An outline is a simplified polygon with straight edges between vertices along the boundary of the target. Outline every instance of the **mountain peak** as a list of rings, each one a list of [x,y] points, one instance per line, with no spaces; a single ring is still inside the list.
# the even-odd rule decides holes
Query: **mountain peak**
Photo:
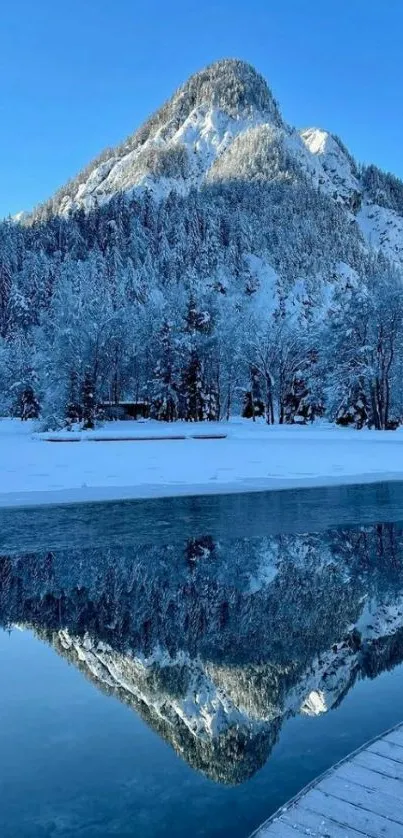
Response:
[[[34,212],[32,217],[43,217],[60,213],[65,214],[81,205],[88,210],[97,202],[103,202],[119,191],[128,192],[134,188],[146,188],[161,196],[174,189],[185,192],[192,186],[198,186],[214,162],[228,147],[235,137],[247,127],[265,123],[276,128],[284,128],[278,105],[264,78],[247,62],[237,59],[220,59],[194,74],[136,131],[115,149],[107,149],[76,177],[56,193],[52,199]]]
[[[144,144],[158,132],[160,138],[165,139],[179,129],[196,109],[208,108],[220,111],[233,120],[256,118],[273,123],[278,126],[283,125],[278,105],[271,92],[264,78],[248,63],[238,59],[220,59],[192,75],[135,133],[129,140],[126,148],[132,149]]]
[[[189,96],[193,106],[200,104],[209,104],[222,110],[232,117],[245,116],[258,112],[277,124],[281,124],[281,118],[278,106],[264,78],[256,70],[253,66],[243,60],[228,58],[216,61],[192,75],[189,79],[177,92],[176,96]]]

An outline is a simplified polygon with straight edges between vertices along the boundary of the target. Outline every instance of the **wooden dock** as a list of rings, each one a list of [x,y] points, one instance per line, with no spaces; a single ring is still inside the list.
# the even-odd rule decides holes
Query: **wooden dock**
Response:
[[[292,800],[278,811],[255,832],[251,838],[299,838],[304,835],[313,838],[390,838],[403,838],[403,723],[350,755],[304,789]]]

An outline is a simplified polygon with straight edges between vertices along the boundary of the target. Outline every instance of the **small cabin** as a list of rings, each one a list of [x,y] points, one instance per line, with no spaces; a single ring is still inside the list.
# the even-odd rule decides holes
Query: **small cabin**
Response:
[[[107,420],[129,420],[148,419],[150,415],[150,406],[148,402],[144,401],[122,401],[115,403],[107,402],[101,403],[100,407],[104,415]]]

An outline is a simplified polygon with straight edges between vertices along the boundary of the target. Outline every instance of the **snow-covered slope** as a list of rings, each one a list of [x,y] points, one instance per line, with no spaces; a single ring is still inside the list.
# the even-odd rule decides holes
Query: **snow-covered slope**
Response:
[[[345,203],[347,207],[354,211],[359,207],[361,191],[356,164],[346,149],[339,140],[326,131],[314,128],[310,128],[300,132],[300,136],[309,152],[319,163],[322,171],[319,185],[328,192],[334,200]]]
[[[82,206],[86,209],[106,200],[119,191],[129,191],[135,187],[149,190],[158,197],[168,194],[171,188],[185,193],[193,186],[198,186],[216,159],[223,153],[239,134],[258,124],[263,123],[279,127],[283,125],[277,104],[263,78],[249,65],[239,60],[222,60],[195,74],[131,137],[116,149],[106,151],[73,180],[60,190],[49,203],[53,211],[65,214],[73,207]]]
[[[390,260],[398,265],[403,266],[403,216],[392,209],[372,203],[364,200],[357,216],[357,220],[362,233],[368,242],[374,249],[382,251]]]
[[[100,203],[119,191],[130,191],[135,187],[149,190],[158,198],[165,196],[173,189],[182,193],[188,192],[192,186],[199,186],[206,173],[214,162],[243,131],[263,117],[257,112],[243,119],[231,117],[221,110],[211,106],[201,105],[194,108],[184,122],[175,132],[173,126],[166,135],[161,128],[151,137],[138,147],[120,157],[114,156],[94,168],[87,180],[83,181],[61,200],[60,212],[65,215],[73,206],[84,206],[86,210],[94,206],[96,201]]]
[[[324,174],[321,181],[321,188],[326,190],[333,199],[343,203],[355,215],[360,229],[365,239],[372,248],[380,250],[393,262],[403,265],[403,216],[390,207],[374,202],[366,189],[354,160],[339,139],[322,129],[310,128],[301,132],[301,137],[309,152],[319,161]]]
[[[51,213],[67,214],[74,208],[83,207],[86,211],[108,200],[118,192],[132,193],[136,189],[150,191],[157,199],[167,196],[172,189],[186,195],[189,190],[217,180],[277,180],[305,179],[314,187],[345,208],[352,221],[356,218],[363,237],[373,248],[380,249],[396,263],[403,265],[403,216],[391,207],[375,203],[367,193],[360,169],[340,139],[325,130],[310,127],[299,132],[284,124],[277,104],[264,79],[248,64],[238,60],[220,60],[192,76],[144,125],[116,149],[108,149],[75,178],[63,187],[49,202],[34,213],[35,218]]]

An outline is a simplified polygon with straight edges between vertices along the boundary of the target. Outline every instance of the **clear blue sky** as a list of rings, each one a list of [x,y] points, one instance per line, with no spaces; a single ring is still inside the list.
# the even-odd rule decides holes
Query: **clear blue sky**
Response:
[[[31,207],[48,196],[107,145],[113,145],[129,134],[193,72],[220,57],[240,57],[252,63],[267,78],[287,121],[298,126],[319,125],[339,134],[359,161],[372,162],[403,177],[403,0],[198,0],[2,0],[0,34],[0,216]]]

